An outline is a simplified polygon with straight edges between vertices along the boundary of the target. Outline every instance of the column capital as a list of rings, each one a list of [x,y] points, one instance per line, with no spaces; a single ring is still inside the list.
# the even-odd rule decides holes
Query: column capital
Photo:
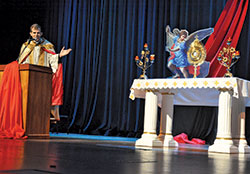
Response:
[[[161,95],[175,95],[175,93],[171,92],[162,92]]]
[[[218,88],[218,91],[223,92],[228,92],[233,93],[233,89],[231,88]]]

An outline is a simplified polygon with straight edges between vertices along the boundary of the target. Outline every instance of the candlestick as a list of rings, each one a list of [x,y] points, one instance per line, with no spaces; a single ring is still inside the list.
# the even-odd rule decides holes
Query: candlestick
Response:
[[[147,79],[146,72],[147,69],[153,64],[155,59],[155,55],[153,54],[150,55],[150,58],[147,57],[150,53],[148,46],[147,42],[146,44],[145,42],[142,52],[141,50],[141,55],[140,59],[137,55],[135,58],[136,65],[143,71],[139,78],[142,79]]]

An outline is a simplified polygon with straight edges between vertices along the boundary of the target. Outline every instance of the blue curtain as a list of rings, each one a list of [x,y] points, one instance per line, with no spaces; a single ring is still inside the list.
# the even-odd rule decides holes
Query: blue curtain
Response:
[[[141,72],[135,65],[134,58],[137,54],[139,56],[144,44],[147,43],[152,54],[156,55],[155,63],[147,72],[148,78],[165,78],[172,75],[166,67],[166,62],[169,55],[164,49],[166,40],[165,37],[165,28],[167,24],[172,28],[186,29],[191,33],[199,29],[210,27],[214,26],[227,1],[225,0],[216,1],[212,0],[63,0],[47,1],[47,16],[44,28],[45,36],[56,45],[57,52],[59,52],[62,46],[73,49],[69,56],[62,58],[64,73],[64,104],[60,109],[60,113],[67,116],[67,131],[90,134],[134,136],[140,136],[143,130],[144,100],[136,99],[134,102],[129,99],[130,86],[132,85],[133,79],[138,78]],[[249,14],[247,16],[238,46],[241,52],[241,59],[233,70],[235,76],[250,80],[249,58],[250,40],[244,38],[250,38],[249,26],[250,24]]]

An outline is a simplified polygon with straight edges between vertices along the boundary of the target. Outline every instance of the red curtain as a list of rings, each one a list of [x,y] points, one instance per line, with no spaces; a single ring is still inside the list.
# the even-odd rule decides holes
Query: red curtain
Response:
[[[222,66],[217,60],[217,56],[219,52],[226,44],[227,39],[230,37],[232,40],[231,46],[236,47],[238,42],[241,31],[245,18],[247,12],[248,4],[248,0],[229,0],[226,4],[226,5],[219,18],[214,28],[214,32],[213,33],[208,39],[205,46],[207,51],[207,56],[206,60],[210,62],[210,68],[208,77],[223,77],[226,71],[226,67]]]
[[[21,85],[19,71],[19,64],[15,61],[5,66],[4,71],[0,85],[0,138],[27,138],[23,136],[25,132],[23,128],[22,111],[22,100]]]

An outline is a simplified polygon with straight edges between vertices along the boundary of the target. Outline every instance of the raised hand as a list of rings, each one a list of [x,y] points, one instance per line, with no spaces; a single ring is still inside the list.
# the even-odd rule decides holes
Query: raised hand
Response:
[[[72,49],[70,48],[65,50],[64,48],[66,47],[63,47],[60,52],[59,57],[62,57],[68,55],[70,53]]]

